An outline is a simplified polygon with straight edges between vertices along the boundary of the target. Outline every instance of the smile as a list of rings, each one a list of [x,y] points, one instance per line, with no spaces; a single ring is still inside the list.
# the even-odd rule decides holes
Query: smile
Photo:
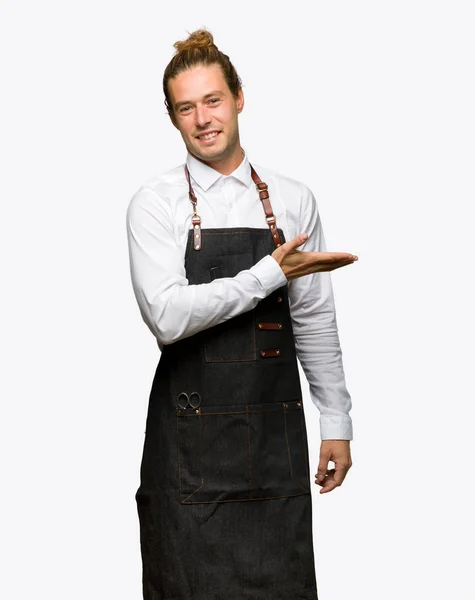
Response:
[[[221,132],[214,132],[200,136],[197,136],[197,139],[204,140],[209,140],[214,138]]]

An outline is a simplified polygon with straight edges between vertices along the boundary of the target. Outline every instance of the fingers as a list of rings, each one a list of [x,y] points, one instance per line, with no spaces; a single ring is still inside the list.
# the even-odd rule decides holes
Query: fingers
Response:
[[[319,494],[327,493],[335,489],[338,485],[335,479],[335,469],[327,470],[325,477],[321,483],[322,487]]]
[[[312,272],[323,271],[332,271],[350,264],[353,264],[358,258],[357,256],[349,253],[335,252],[304,252],[302,255],[302,259],[310,262],[313,266]]]
[[[342,485],[348,471],[352,465],[351,454],[348,441],[344,440],[327,440],[322,442],[320,452],[320,458],[315,482],[322,487],[320,493],[326,493]],[[329,461],[335,462],[335,468],[329,469],[328,466]]]
[[[313,273],[325,271],[331,271],[345,266],[358,260],[357,256],[350,253],[342,252],[324,252],[302,251],[296,249],[301,245],[309,238],[305,232],[297,236],[292,240],[283,244],[274,250],[272,256],[278,263],[281,267],[288,280],[292,279]]]
[[[348,470],[337,464],[336,463],[335,469],[331,469],[326,472],[326,475],[321,484],[323,488],[320,490],[320,494],[327,493],[331,491],[337,487],[341,486],[346,476]]]
[[[315,259],[322,263],[331,263],[335,262],[344,261],[352,262],[358,260],[358,256],[350,253],[342,252],[309,252],[308,255],[313,254],[312,258]]]
[[[356,256],[356,259],[350,259],[333,263],[328,266],[329,271],[338,269],[339,268],[352,264],[357,260],[358,260]]]

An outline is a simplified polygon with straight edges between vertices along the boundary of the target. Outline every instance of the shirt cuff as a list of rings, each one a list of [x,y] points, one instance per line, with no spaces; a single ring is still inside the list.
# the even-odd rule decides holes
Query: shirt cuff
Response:
[[[320,432],[322,441],[326,439],[338,439],[353,440],[353,430],[351,417],[344,415],[339,416],[335,415],[320,415]]]
[[[266,255],[266,256],[249,269],[249,270],[258,280],[264,292],[264,297],[266,297],[276,290],[287,284],[288,281],[282,269],[277,261],[270,255]]]

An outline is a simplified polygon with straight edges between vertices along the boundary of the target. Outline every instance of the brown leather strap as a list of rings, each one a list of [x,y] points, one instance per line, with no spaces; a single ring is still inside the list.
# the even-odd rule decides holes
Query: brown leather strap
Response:
[[[281,239],[276,226],[276,221],[269,198],[268,187],[266,183],[262,182],[254,168],[250,164],[252,178],[256,185],[266,216],[266,220],[276,246],[279,247],[282,243]]]
[[[191,183],[189,171],[185,163],[185,174],[188,182],[189,188],[189,198],[193,205],[193,214],[192,218],[193,230],[194,249],[198,251],[201,247],[201,218],[196,211],[197,199],[194,193]]]
[[[282,243],[276,224],[276,219],[273,212],[269,197],[268,188],[267,184],[262,181],[253,167],[250,165],[252,178],[256,185],[263,208],[266,216],[266,220],[276,247],[279,247]],[[192,222],[194,231],[194,249],[198,251],[201,247],[201,218],[196,211],[197,199],[194,193],[191,183],[189,171],[185,163],[185,174],[188,182],[189,190],[189,198],[193,205],[193,209],[194,213],[192,218]]]

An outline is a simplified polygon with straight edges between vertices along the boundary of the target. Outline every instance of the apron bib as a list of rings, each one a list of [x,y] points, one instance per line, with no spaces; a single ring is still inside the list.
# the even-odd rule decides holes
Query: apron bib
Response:
[[[312,533],[312,510],[307,436],[300,383],[286,285],[259,302],[254,309],[163,348],[150,392],[139,485],[135,496],[138,508],[143,575],[143,596],[145,600],[317,600]],[[277,229],[266,187],[251,167],[267,219],[268,228],[224,228],[202,229],[189,176],[186,170],[194,212],[185,255],[186,276],[190,285],[208,283],[217,278],[234,276],[253,265],[285,241],[283,230]]]

